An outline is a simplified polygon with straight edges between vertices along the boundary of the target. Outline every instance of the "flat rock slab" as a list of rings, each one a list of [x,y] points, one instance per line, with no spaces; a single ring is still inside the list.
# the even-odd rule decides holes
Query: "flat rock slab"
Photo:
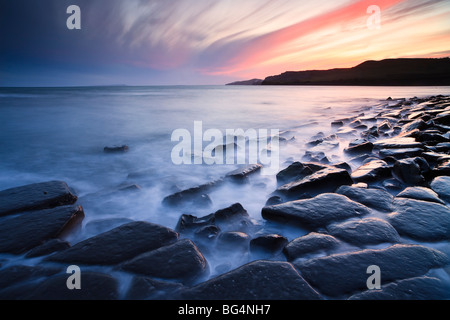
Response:
[[[409,137],[395,137],[393,138],[381,140],[374,142],[374,147],[378,149],[394,149],[415,148],[421,148],[423,147],[422,143],[416,141],[415,138]]]
[[[284,194],[290,197],[307,193],[313,195],[324,192],[334,192],[339,187],[343,185],[351,185],[353,182],[347,170],[331,167],[327,167],[304,178],[282,186],[277,189],[277,192]]]
[[[431,277],[419,277],[402,280],[385,285],[379,290],[368,290],[350,297],[349,300],[403,300],[448,300],[450,297],[448,290],[440,279]]]
[[[379,155],[384,158],[388,157],[392,157],[396,159],[402,159],[421,155],[423,151],[422,149],[418,148],[401,148],[399,149],[383,149],[379,151]]]
[[[48,260],[66,263],[73,263],[93,265],[114,265],[133,258],[138,255],[173,243],[178,240],[178,233],[168,228],[158,225],[146,222],[132,222],[83,241],[66,250],[56,253],[46,259]]]
[[[183,288],[183,285],[179,283],[173,283],[164,281],[160,281],[147,277],[139,276],[135,276],[132,281],[128,290],[125,297],[125,300],[164,300],[169,299],[177,291]]]
[[[351,178],[356,182],[373,182],[383,178],[389,177],[390,173],[390,167],[385,161],[381,160],[373,160],[363,165],[356,170],[351,174]]]
[[[119,266],[121,270],[154,277],[169,280],[179,281],[183,283],[190,283],[208,274],[208,267],[206,259],[192,241],[185,239],[177,242],[171,245],[165,246],[155,250],[147,252],[138,256],[131,260],[125,262]]]
[[[327,252],[336,248],[342,243],[334,237],[330,235],[317,233],[314,232],[309,234],[302,237],[295,239],[286,245],[283,251],[288,261],[293,261],[304,256],[308,254],[315,253],[322,251]]]
[[[397,195],[397,198],[408,198],[418,200],[434,202],[442,204],[446,204],[439,198],[438,194],[431,189],[424,187],[409,187],[407,188]]]
[[[374,209],[384,212],[392,212],[393,209],[392,204],[393,196],[385,190],[377,189],[370,189],[362,188],[347,186],[341,186],[336,192],[345,196],[352,200],[367,206]]]
[[[119,299],[119,282],[114,278],[112,276],[100,273],[87,271],[81,272],[81,290],[69,290],[66,285],[69,275],[65,274],[57,275],[49,278],[36,286],[36,289],[32,290],[30,294],[23,297],[27,300],[115,300]]]
[[[226,177],[230,179],[238,181],[246,178],[250,175],[260,171],[261,170],[263,166],[259,164],[252,164],[254,165],[249,165],[245,167],[237,169],[233,171],[226,174]]]
[[[73,194],[66,183],[61,181],[52,181],[42,183],[32,184],[0,191],[0,216],[8,215],[25,211],[31,211],[45,209],[74,204],[77,200],[77,196]]]
[[[437,241],[450,239],[450,209],[446,206],[436,203],[425,201],[403,198],[396,198],[393,203],[395,211],[387,217],[388,221],[392,224],[401,235],[404,235],[414,239],[425,241]]]
[[[264,219],[298,224],[309,229],[316,229],[320,227],[324,227],[334,222],[348,219],[354,217],[361,217],[370,213],[370,209],[363,205],[351,200],[345,196],[331,193],[326,193],[318,196],[312,199],[292,201],[278,205],[265,207],[262,210],[262,215]]]
[[[256,261],[213,279],[181,292],[179,299],[194,300],[317,300],[322,298],[300,275],[290,263],[284,262],[262,261]]]
[[[80,223],[84,217],[84,213],[81,206],[73,205],[50,209],[35,211],[25,212],[12,216],[0,218],[0,252],[7,253],[18,254],[23,253],[37,246],[41,245],[45,241],[59,237],[63,233]]]
[[[16,265],[4,269],[0,271],[0,288],[2,289],[20,282],[35,278],[46,277],[57,274],[61,271],[56,268],[48,268],[37,266]]]
[[[438,194],[440,198],[448,202],[450,202],[450,177],[448,176],[442,176],[435,178],[430,185],[433,190]]]
[[[341,297],[359,291],[367,289],[367,281],[368,277],[367,270],[369,266],[375,265],[380,267],[382,284],[395,281],[425,275],[430,269],[439,268],[449,263],[448,256],[439,251],[419,245],[395,245],[385,249],[377,250],[369,249],[355,252],[340,254],[317,258],[293,264],[300,270],[303,277],[320,292],[327,296],[336,297]]]
[[[391,224],[385,221],[377,218],[367,218],[359,220],[346,222],[338,224],[334,224],[327,227],[328,232],[335,237],[348,243],[360,246],[383,243],[390,243],[394,244],[400,242],[400,237],[398,233]]]

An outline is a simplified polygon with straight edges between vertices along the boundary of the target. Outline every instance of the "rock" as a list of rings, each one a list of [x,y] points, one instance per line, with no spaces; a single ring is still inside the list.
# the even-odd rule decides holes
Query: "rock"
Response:
[[[434,176],[449,176],[450,174],[450,160],[445,160],[445,161],[436,166],[433,170],[432,173]]]
[[[54,275],[60,272],[60,270],[56,268],[49,268],[38,266],[34,266],[16,265],[0,270],[0,290],[24,281],[28,281],[32,279],[35,279],[47,277]]]
[[[326,226],[333,222],[340,221],[354,217],[360,217],[369,214],[370,210],[363,205],[353,201],[342,195],[326,193],[328,194],[322,194],[312,199],[293,201],[278,205],[266,207],[262,208],[262,215],[264,219],[284,222],[298,224],[303,227],[314,229]]]
[[[420,162],[415,158],[406,158],[408,159],[399,160],[394,164],[392,172],[396,178],[408,185],[416,186],[418,185],[422,185],[425,183],[425,179],[422,174],[422,171],[420,166]]]
[[[393,196],[387,192],[383,190],[379,189],[372,189],[360,188],[348,186],[341,186],[336,192],[345,196],[352,200],[374,209],[385,212],[392,212],[392,205]]]
[[[335,128],[339,128],[344,126],[344,122],[342,121],[333,121],[331,124],[331,126]]]
[[[38,257],[48,255],[55,252],[62,251],[66,249],[70,248],[70,244],[66,241],[65,241],[58,239],[52,239],[45,242],[41,245],[36,247],[28,252],[25,257],[28,258]]]
[[[390,168],[388,164],[384,161],[380,160],[373,160],[365,164],[360,167],[351,174],[351,178],[356,182],[366,182],[370,183],[387,177],[390,175]]]
[[[183,284],[155,280],[148,277],[139,276],[135,276],[132,281],[128,290],[125,297],[125,300],[163,300],[170,299],[175,293],[183,288]]]
[[[66,183],[61,181],[52,181],[42,183],[32,184],[0,191],[0,216],[4,216],[20,212],[47,209],[59,206],[72,205],[77,201],[77,196],[71,191]]]
[[[201,228],[207,226],[214,225],[215,223],[215,218],[213,214],[200,218],[196,217],[197,216],[183,214],[180,218],[178,222],[176,227],[176,231],[182,233],[192,233]]]
[[[434,122],[438,124],[449,126],[450,126],[450,111],[449,111],[441,113],[439,116],[438,116],[433,119]]]
[[[351,155],[356,155],[364,153],[371,153],[373,149],[373,143],[368,141],[357,145],[349,146],[348,148],[344,149],[344,152]]]
[[[255,254],[267,253],[272,255],[281,252],[284,247],[288,244],[288,240],[284,237],[279,235],[273,234],[265,235],[255,238],[250,241],[250,251]]]
[[[403,300],[401,301],[410,300],[448,300],[450,296],[446,287],[440,279],[431,277],[424,276],[422,277],[417,277],[398,281],[382,286],[382,290],[368,290],[354,295],[349,298],[349,300]]]
[[[221,233],[217,240],[216,247],[220,249],[218,250],[225,249],[230,249],[234,251],[244,250],[248,249],[248,248],[250,241],[250,237],[248,234],[241,232],[223,232],[225,233]]]
[[[425,241],[437,241],[450,239],[450,209],[443,205],[437,203],[404,198],[396,198],[393,203],[395,210],[395,212],[387,216],[388,220],[396,229],[401,235],[405,235],[413,239]]]
[[[434,191],[438,194],[440,198],[447,202],[450,202],[450,177],[446,176],[440,176],[436,178],[435,178],[430,185],[433,191]]]
[[[60,237],[72,230],[75,226],[79,225],[84,217],[84,213],[81,206],[72,205],[36,211],[24,212],[20,214],[9,217],[4,217],[0,219],[0,252],[7,253],[18,254],[23,253],[39,245],[48,240]]]
[[[392,157],[396,159],[401,159],[413,157],[418,156],[422,154],[423,150],[419,148],[408,148],[406,149],[383,149],[379,151],[379,155],[383,158]]]
[[[395,178],[391,178],[383,181],[382,184],[383,188],[390,190],[394,192],[398,192],[402,190],[403,190],[404,187],[402,183],[396,179]]]
[[[220,228],[214,225],[210,225],[199,228],[194,234],[195,240],[204,241],[214,240],[218,236],[220,232]]]
[[[402,128],[402,131],[405,132],[411,131],[416,129],[421,130],[425,129],[427,126],[425,122],[421,119],[418,119],[406,125]]]
[[[293,267],[290,263],[284,262],[260,261],[256,261],[200,284],[192,288],[182,290],[179,299],[182,300],[253,300],[257,301],[268,300],[316,300],[322,298],[302,277]]]
[[[133,222],[121,226],[109,231],[83,241],[66,250],[57,253],[47,258],[47,260],[65,263],[73,263],[93,265],[114,265],[134,257],[145,252],[157,249],[163,246],[169,245],[178,240],[178,234],[174,231],[168,228],[154,224],[145,222]]]
[[[279,172],[276,177],[278,182],[282,183],[293,182],[291,181],[302,179],[309,175],[313,174],[313,170],[309,167],[300,162],[295,162],[292,164],[287,168]]]
[[[305,193],[316,195],[323,192],[333,192],[342,185],[351,185],[353,182],[348,172],[344,169],[340,169],[332,167],[328,167],[319,171],[300,180],[298,180],[282,186],[277,189],[278,192],[289,197],[295,197]]]
[[[392,130],[392,126],[391,123],[387,120],[385,120],[379,124],[378,127],[378,131],[381,132],[385,132],[390,130],[391,128]]]
[[[283,251],[288,261],[293,261],[304,256],[308,254],[314,253],[322,251],[328,252],[338,247],[341,242],[331,235],[316,233],[313,232],[305,236],[296,239],[292,241],[284,247]]]
[[[397,195],[397,198],[407,198],[426,201],[437,202],[435,203],[445,204],[439,197],[437,193],[432,190],[428,188],[422,187],[409,187],[407,188]]]
[[[250,217],[247,211],[243,208],[241,204],[237,203],[229,207],[224,209],[219,210],[214,213],[214,220],[216,225],[219,226],[222,231],[237,231],[246,232],[252,230],[255,226]]]
[[[117,300],[119,297],[119,286],[118,281],[109,275],[95,272],[83,271],[81,278],[81,290],[68,290],[66,283],[68,279],[68,274],[57,275],[47,279],[37,285],[35,290],[25,297],[26,300]]]
[[[364,218],[366,219],[345,222],[338,224],[333,224],[327,227],[328,232],[333,236],[346,242],[352,244],[359,246],[370,245],[382,243],[392,243],[392,244],[400,242],[400,237],[396,230],[386,221],[376,218]]]
[[[252,164],[254,165],[249,165],[245,167],[235,170],[226,174],[226,177],[234,181],[241,181],[246,178],[250,175],[260,171],[261,170],[263,166],[259,164]]]
[[[129,146],[125,145],[121,145],[123,146],[104,147],[104,152],[107,153],[124,153],[129,151]]]
[[[133,222],[133,220],[125,218],[112,218],[110,219],[105,219],[93,220],[87,223],[84,228],[86,233],[91,234],[96,234],[103,233],[107,231],[111,230],[119,226],[123,225],[127,223]]]
[[[178,281],[184,283],[192,283],[202,277],[206,276],[208,272],[208,267],[207,262],[203,255],[191,240],[185,239],[170,245],[159,248],[155,250],[144,253],[130,260],[123,263],[119,266],[121,270],[149,276],[169,280]]]
[[[347,127],[341,127],[336,133],[337,136],[340,137],[344,138],[356,136],[355,135],[358,133],[356,129],[351,128]]]
[[[448,257],[443,253],[433,249],[418,245],[395,245],[388,248],[375,250],[371,249],[316,258],[294,264],[300,271],[303,277],[321,293],[333,297],[340,297],[348,295],[358,291],[367,289],[367,278],[368,280],[367,268],[372,265],[380,266],[382,276],[381,278],[382,284],[394,281],[420,276],[425,274],[431,269],[441,267],[449,263]]]
[[[218,180],[214,181],[198,186],[181,191],[175,193],[165,197],[162,202],[165,205],[172,207],[187,206],[185,205],[194,206],[198,206],[202,207],[209,206],[213,203],[206,193],[223,183],[223,179]]]
[[[383,140],[376,141],[374,144],[374,148],[381,149],[396,149],[417,148],[423,148],[423,147],[422,143],[418,142],[413,138],[407,137],[394,137],[396,138],[391,138]]]
[[[273,197],[269,198],[265,204],[265,206],[268,206],[275,205],[283,203],[283,201],[281,197],[279,196],[271,196]]]

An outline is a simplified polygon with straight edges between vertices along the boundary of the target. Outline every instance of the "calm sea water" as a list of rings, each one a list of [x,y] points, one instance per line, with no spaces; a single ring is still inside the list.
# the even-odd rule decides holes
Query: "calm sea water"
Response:
[[[97,87],[75,88],[0,88],[0,189],[52,180],[64,180],[77,192],[86,214],[85,224],[97,219],[120,218],[149,221],[174,228],[181,214],[186,213],[202,216],[240,201],[255,221],[261,221],[261,209],[276,185],[275,176],[258,176],[252,185],[227,186],[209,193],[213,203],[211,208],[198,208],[186,207],[174,210],[163,207],[160,203],[164,197],[176,191],[217,179],[239,166],[233,165],[173,165],[170,156],[175,143],[171,141],[172,131],[182,128],[193,132],[194,121],[202,121],[204,129],[280,129],[288,139],[295,136],[295,140],[280,149],[281,170],[292,160],[300,160],[306,151],[305,142],[320,131],[327,135],[331,130],[330,122],[335,119],[361,113],[376,114],[377,108],[386,104],[386,98],[408,98],[450,93],[449,87],[281,87],[174,86],[170,87]],[[103,147],[127,144],[131,148],[126,154],[104,154]],[[137,183],[142,189],[137,192],[116,192],[119,188]],[[334,160],[346,160],[342,153],[344,143],[330,154]],[[94,231],[84,231],[74,242],[92,236]]]

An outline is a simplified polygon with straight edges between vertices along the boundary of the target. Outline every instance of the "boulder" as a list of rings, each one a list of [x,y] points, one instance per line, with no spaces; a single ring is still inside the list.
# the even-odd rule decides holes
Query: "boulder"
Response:
[[[184,283],[191,283],[202,277],[206,276],[209,271],[207,262],[203,255],[191,240],[185,239],[142,254],[130,260],[123,263],[119,266],[121,270],[158,278],[177,281]]]
[[[226,174],[226,177],[234,181],[241,181],[246,178],[250,175],[260,171],[261,170],[263,166],[259,164],[252,164],[254,165],[249,165],[242,168],[240,168]]]
[[[250,251],[255,254],[276,254],[282,251],[283,248],[288,244],[288,240],[284,237],[279,235],[273,234],[266,235],[260,236],[255,238],[250,241]]]
[[[351,178],[356,182],[366,182],[370,183],[387,177],[390,175],[390,168],[388,164],[384,161],[380,160],[373,160],[367,163],[366,163],[360,167],[351,174]]]
[[[395,149],[416,148],[423,148],[423,147],[422,143],[416,141],[415,138],[409,137],[396,137],[392,138],[381,140],[374,142],[374,148],[381,149]]]
[[[433,202],[402,198],[396,198],[393,203],[395,211],[387,217],[389,222],[393,225],[400,234],[415,239],[425,241],[437,241],[450,239],[450,209],[443,205]]]
[[[392,212],[392,204],[393,196],[385,190],[379,189],[371,189],[361,188],[349,186],[341,186],[336,192],[345,196],[352,200],[362,204],[366,206],[383,212]]]
[[[282,183],[293,182],[291,181],[302,179],[309,175],[313,173],[313,172],[310,167],[307,166],[300,162],[295,162],[285,169],[279,172],[276,177],[278,182],[278,183]]]
[[[302,277],[294,268],[290,263],[285,262],[263,261],[257,261],[246,265],[193,287],[181,291],[178,299],[183,300],[253,300],[257,301],[268,300],[317,300],[322,298]]]
[[[344,152],[350,155],[356,155],[364,153],[371,153],[373,149],[373,143],[368,141],[367,141],[360,144],[354,145],[349,146],[348,148],[344,149]]]
[[[18,254],[23,253],[31,249],[40,245],[44,242],[48,240],[60,237],[66,234],[76,226],[80,225],[84,215],[83,209],[79,206],[75,205],[70,205],[49,209],[25,212],[9,217],[4,217],[0,219],[0,252],[7,253]]]
[[[435,167],[432,172],[433,176],[449,176],[450,174],[450,160],[444,160],[444,161]]]
[[[396,159],[401,159],[413,157],[418,156],[422,154],[423,150],[419,148],[405,148],[403,149],[383,149],[379,151],[379,155],[383,158],[392,157]]]
[[[132,222],[78,243],[66,250],[54,254],[45,259],[47,260],[65,263],[74,263],[92,265],[114,265],[134,257],[145,252],[157,249],[163,246],[171,244],[178,240],[178,234],[174,231],[168,228],[147,222]]]
[[[32,184],[0,191],[0,216],[4,216],[25,211],[32,211],[53,208],[58,206],[73,205],[77,200],[77,196],[73,193],[65,182],[59,181],[51,181],[42,183]]]
[[[129,151],[129,146],[125,145],[121,145],[123,146],[114,146],[110,147],[108,146],[104,147],[104,152],[107,153],[124,153]]]
[[[434,191],[438,194],[440,198],[447,202],[450,202],[450,177],[446,176],[439,176],[434,179],[430,185],[433,191]]]
[[[101,219],[89,221],[84,227],[84,231],[89,234],[94,234],[94,235],[106,232],[107,231],[111,230],[117,227],[128,223],[133,222],[133,220],[125,218],[112,218],[108,219]]]
[[[135,276],[132,281],[128,290],[125,296],[125,300],[163,300],[170,299],[175,293],[183,288],[183,284],[155,280],[151,278],[142,276]]]
[[[26,254],[26,258],[30,258],[43,256],[48,255],[55,252],[62,251],[66,249],[70,248],[70,246],[69,242],[58,239],[52,239],[45,242],[41,245],[36,247],[31,250]]]
[[[262,208],[262,215],[264,219],[284,222],[296,224],[309,229],[315,229],[326,226],[333,222],[340,221],[354,217],[360,217],[369,214],[370,210],[365,206],[353,201],[342,195],[327,193],[318,196],[312,199],[300,200],[285,203],[278,205],[266,207]]]
[[[349,300],[387,300],[391,301],[396,300],[415,300],[413,301],[422,300],[448,300],[450,297],[448,290],[445,285],[440,279],[431,277],[424,276],[422,277],[417,277],[398,281],[384,285],[380,290],[368,290],[354,295],[349,298]]]
[[[207,194],[209,191],[223,183],[223,178],[218,180],[214,181],[191,188],[177,192],[168,196],[163,199],[162,203],[170,207],[176,207],[189,205],[192,206],[198,206],[202,207],[209,206],[213,203]]]
[[[422,187],[409,187],[407,188],[397,195],[397,198],[408,198],[418,200],[429,201],[438,203],[442,204],[446,204],[439,197],[437,193],[432,190],[428,188]]]
[[[306,255],[323,251],[328,252],[338,247],[342,243],[334,237],[330,235],[326,234],[322,234],[314,232],[309,234],[295,239],[288,244],[284,247],[283,251],[288,261],[293,261]]]
[[[448,257],[441,252],[433,249],[418,245],[400,245],[398,244],[385,249],[368,249],[360,251],[333,255],[311,259],[303,262],[294,262],[294,264],[300,271],[303,277],[321,293],[333,297],[343,297],[361,290],[366,290],[368,277],[367,270],[369,266],[375,265],[381,268],[381,278],[382,284],[390,282],[425,275],[430,269],[439,268],[449,263]]]
[[[278,188],[276,191],[291,198],[307,193],[313,195],[325,192],[334,192],[339,187],[343,185],[351,185],[353,182],[347,170],[331,167],[327,167],[304,178],[284,185]]]
[[[38,266],[14,265],[15,266],[8,267],[0,271],[0,290],[24,281],[34,280],[35,279],[48,277],[56,274],[61,271],[57,268],[50,268]],[[9,298],[14,299],[14,296]]]
[[[328,232],[333,236],[348,243],[359,246],[372,245],[382,243],[392,243],[392,244],[400,242],[400,237],[396,230],[386,221],[376,218],[366,218],[364,219],[345,222],[338,224],[333,224],[327,227]]]
[[[216,243],[216,247],[220,250],[227,249],[234,251],[247,250],[249,246],[250,238],[248,234],[241,232],[225,232],[220,234],[218,238]]]
[[[395,177],[406,184],[414,186],[421,185],[425,184],[425,179],[422,174],[422,170],[420,164],[421,164],[418,159],[423,159],[423,161],[427,161],[422,158],[409,158],[405,159],[396,161],[393,167],[392,171]]]

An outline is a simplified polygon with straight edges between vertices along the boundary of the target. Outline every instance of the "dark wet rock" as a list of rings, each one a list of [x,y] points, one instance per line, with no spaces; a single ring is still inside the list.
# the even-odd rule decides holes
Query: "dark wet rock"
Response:
[[[311,259],[304,262],[294,262],[294,265],[298,268],[305,279],[321,293],[333,297],[345,296],[358,291],[367,289],[367,278],[368,280],[367,268],[372,265],[378,265],[382,271],[381,284],[390,282],[424,275],[431,269],[441,267],[449,263],[448,257],[443,253],[433,249],[417,245],[395,245],[388,248],[379,250],[368,249],[360,251],[329,256]]]
[[[272,197],[268,199],[265,205],[266,206],[268,206],[280,204],[284,202],[282,198],[279,196],[272,196]]]
[[[43,256],[48,255],[55,252],[62,251],[66,249],[70,248],[70,246],[69,242],[58,239],[52,239],[43,243],[42,245],[38,246],[31,250],[26,254],[26,258],[30,258]]]
[[[446,176],[440,176],[436,178],[435,178],[430,185],[433,191],[434,191],[438,194],[440,198],[447,202],[450,202],[450,177]]]
[[[357,145],[355,145],[349,146],[348,148],[344,149],[344,152],[351,155],[355,155],[363,153],[368,153],[372,152],[373,148],[373,143],[372,143],[368,141]]]
[[[378,149],[396,149],[417,148],[423,148],[423,147],[422,143],[418,142],[413,138],[405,137],[394,137],[396,138],[384,139],[386,140],[381,140],[374,142],[374,147]]]
[[[450,174],[450,160],[446,160],[444,161],[438,165],[432,170],[432,174],[435,176],[449,176]]]
[[[105,219],[93,220],[87,223],[84,228],[85,232],[89,234],[97,234],[105,232],[113,229],[119,226],[123,225],[127,223],[133,222],[133,220],[125,218],[113,218],[109,219]]]
[[[407,188],[397,195],[397,198],[407,198],[426,201],[437,202],[435,203],[445,204],[439,197],[437,193],[432,190],[428,188],[422,187],[409,187]]]
[[[408,148],[404,149],[383,149],[379,151],[379,155],[383,158],[392,157],[396,159],[401,159],[418,156],[422,154],[423,150],[419,148]]]
[[[281,183],[285,183],[300,179],[302,179],[307,176],[313,173],[313,170],[309,167],[300,162],[295,162],[285,169],[279,172],[276,177],[278,182]]]
[[[274,254],[278,253],[288,244],[288,240],[284,237],[276,234],[271,234],[269,235],[265,235],[255,238],[250,241],[250,251],[256,254],[263,253]]]
[[[104,147],[104,152],[107,153],[124,153],[129,151],[129,146],[125,145],[121,145],[123,146]]]
[[[403,300],[401,301],[410,300],[448,300],[450,296],[447,288],[441,279],[424,276],[422,277],[417,277],[398,281],[382,286],[381,290],[368,290],[354,295],[349,298],[349,300],[387,300],[391,301],[396,300]]]
[[[220,228],[214,225],[208,225],[210,226],[206,226],[202,227],[195,231],[194,236],[196,240],[204,240],[202,241],[214,240],[218,236],[220,232]]]
[[[441,113],[439,116],[438,116],[433,119],[434,122],[438,124],[447,125],[445,126],[450,126],[450,111],[449,111]]]
[[[66,285],[69,275],[67,274],[57,275],[47,279],[37,285],[35,290],[34,290],[24,298],[28,300],[117,300],[119,297],[119,285],[117,280],[109,275],[95,272],[83,271],[81,277],[81,290],[69,290]]]
[[[421,132],[418,134],[417,141],[426,143],[428,145],[436,145],[440,143],[445,143],[449,140],[442,135],[438,133],[432,132]]]
[[[241,181],[246,178],[250,175],[260,171],[262,169],[262,165],[258,164],[252,164],[254,165],[249,165],[245,167],[237,169],[227,174],[226,177],[234,181]]]
[[[369,209],[363,205],[353,201],[342,195],[327,193],[318,196],[312,199],[293,201],[278,205],[266,207],[262,208],[262,215],[264,219],[297,224],[307,228],[314,229],[326,226],[333,222],[340,221],[354,217],[360,217],[370,213]]]
[[[339,120],[337,121],[333,121],[331,124],[331,126],[335,128],[339,128],[344,126],[344,122]]]
[[[332,166],[339,169],[343,169],[350,173],[351,173],[352,169],[350,165],[348,163],[344,162],[340,162],[338,163],[332,165]]]
[[[328,232],[333,236],[348,243],[360,246],[377,244],[382,243],[392,243],[392,244],[400,242],[400,237],[396,230],[386,221],[376,218],[366,218],[364,219],[345,222],[338,224],[333,224],[327,227]]]
[[[249,235],[245,233],[241,232],[223,232],[225,233],[221,233],[217,240],[216,246],[220,249],[221,249],[242,250],[247,249],[251,240]]]
[[[393,203],[395,211],[387,217],[389,222],[393,225],[400,234],[415,239],[425,241],[437,241],[450,239],[450,209],[443,205],[437,203],[404,198],[396,198]]]
[[[391,123],[387,120],[385,120],[381,122],[378,126],[378,128],[377,126],[379,132],[385,132],[390,130],[391,128],[392,130],[392,126]]]
[[[170,297],[183,288],[183,284],[163,281],[159,281],[148,277],[140,276],[135,276],[132,281],[128,290],[125,297],[125,300],[163,300],[170,299]]]
[[[297,238],[286,245],[283,251],[288,261],[293,261],[306,255],[323,251],[328,252],[338,247],[342,243],[331,235],[316,233],[313,232],[309,234],[302,237]]]
[[[393,196],[386,191],[379,189],[373,189],[357,188],[349,186],[341,186],[336,192],[345,196],[352,200],[374,209],[385,212],[392,212],[392,204]]]
[[[421,130],[425,129],[427,127],[426,123],[422,119],[418,119],[408,124],[403,127],[402,131],[405,132],[411,131],[416,129]]]
[[[122,270],[163,279],[179,281],[183,283],[191,283],[206,275],[209,272],[207,262],[203,255],[191,240],[185,239],[172,244],[142,254],[130,260],[123,263],[118,267]]]
[[[180,218],[178,222],[176,227],[176,231],[182,233],[190,232],[194,232],[200,228],[211,225],[214,225],[215,221],[214,215],[213,214],[203,217],[199,218],[195,216],[183,214]]]
[[[336,133],[337,136],[340,137],[344,138],[356,136],[355,135],[358,133],[356,129],[351,128],[347,127],[341,127]]]
[[[130,259],[142,253],[156,249],[174,243],[178,238],[178,234],[174,231],[168,228],[158,225],[146,222],[133,222],[121,226],[109,231],[83,241],[62,252],[59,252],[47,258],[47,260],[65,263],[75,263],[93,265],[113,265]]]
[[[51,181],[42,183],[32,184],[0,191],[0,216],[3,216],[26,211],[39,210],[53,208],[58,206],[73,205],[77,200],[77,196],[73,193],[65,182],[59,181]]]
[[[365,164],[360,167],[351,174],[351,178],[356,182],[366,182],[370,183],[390,176],[390,168],[388,164],[384,161],[380,160],[373,160]]]
[[[390,178],[383,181],[382,184],[383,188],[396,192],[400,191],[404,189],[404,185],[401,182],[394,178]]]
[[[29,280],[47,277],[57,274],[61,271],[57,268],[49,268],[38,266],[34,266],[16,265],[0,270],[0,290],[18,283]]]
[[[277,192],[284,194],[290,197],[294,197],[306,193],[314,195],[324,192],[334,192],[339,187],[343,185],[351,185],[353,182],[347,170],[331,167],[327,167],[304,178],[282,186],[277,189]]]
[[[198,186],[181,191],[165,197],[162,203],[171,207],[175,207],[188,205],[193,206],[208,207],[213,203],[207,194],[207,192],[220,185],[224,181],[221,179],[214,181]]]
[[[293,267],[290,263],[284,262],[260,261],[256,261],[200,284],[192,288],[181,291],[179,299],[188,300],[291,300],[315,300],[322,298],[302,277]]]
[[[434,146],[437,152],[448,152],[450,149],[450,142],[442,142],[444,143],[439,143]]]
[[[75,205],[65,206],[49,209],[35,211],[25,212],[9,217],[4,217],[0,219],[0,252],[16,254],[23,253],[39,245],[48,240],[61,237],[80,225],[84,215],[83,209],[79,206]]]
[[[421,171],[420,163],[414,158],[406,158],[408,159],[399,160],[394,164],[392,172],[396,178],[408,185],[424,185],[425,179],[422,174],[422,169]]]

